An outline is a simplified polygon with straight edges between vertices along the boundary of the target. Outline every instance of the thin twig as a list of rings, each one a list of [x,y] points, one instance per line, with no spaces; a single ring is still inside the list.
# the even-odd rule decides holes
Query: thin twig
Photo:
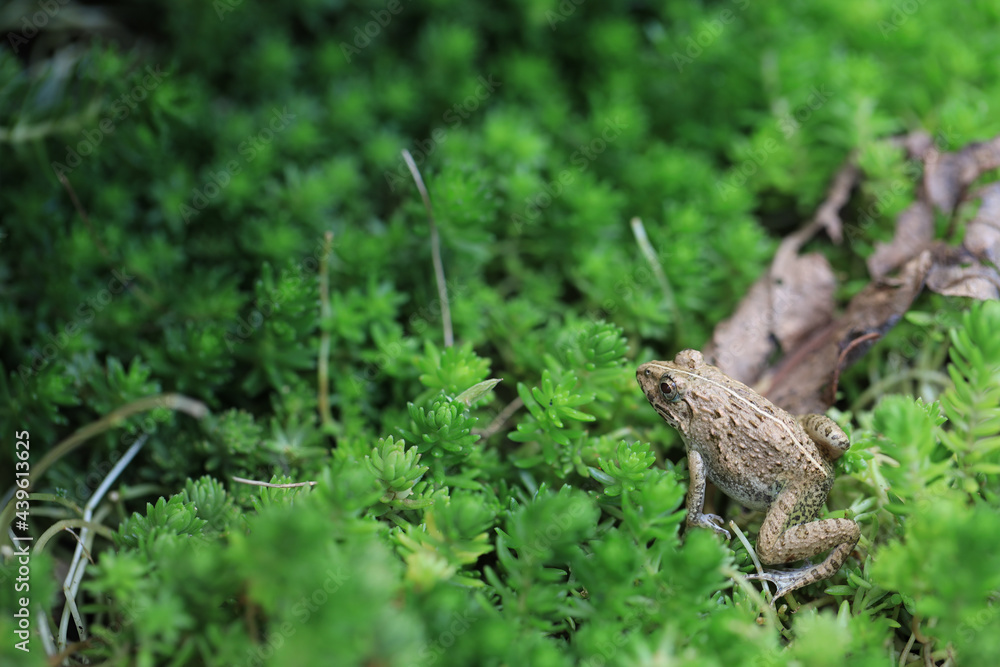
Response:
[[[648,238],[643,224],[640,218],[634,217],[630,222],[631,228],[640,249],[650,266],[663,292],[666,304],[673,318],[672,324],[676,329],[680,321],[680,315],[673,290],[664,272],[660,261]]]
[[[266,487],[271,488],[294,488],[308,486],[313,486],[318,483],[314,481],[310,481],[297,483],[277,484],[247,479],[235,476],[230,477],[237,482],[246,484]]]
[[[912,616],[910,628],[912,633],[921,644],[929,644],[933,643],[934,639],[923,634],[920,629],[921,618],[918,615]]]
[[[54,447],[32,468],[31,485],[53,464],[88,439],[117,426],[124,420],[134,414],[158,408],[165,408],[186,413],[198,420],[208,415],[208,408],[201,402],[180,394],[171,393],[142,398],[125,405],[109,413],[102,418],[80,429]]]
[[[736,535],[739,540],[743,545],[748,554],[751,558],[755,566],[758,575],[764,574],[764,570],[754,550],[741,530],[733,520],[730,520],[729,525]],[[762,580],[763,588],[769,591],[767,580]]]
[[[110,259],[110,254],[93,227],[89,218],[74,190],[64,173],[57,171],[56,176],[68,194],[74,207],[88,229],[97,247],[105,259]]]
[[[74,620],[79,638],[84,641],[87,637],[87,631],[76,601],[76,596],[89,560],[83,556],[89,553],[94,531],[91,526],[94,519],[94,510],[103,499],[108,490],[148,440],[148,434],[144,434],[134,442],[117,462],[88,500],[84,507],[82,528],[63,586],[63,591],[66,601],[60,622],[59,633],[56,646],[59,651],[64,650],[68,642],[68,625],[71,616]],[[38,544],[35,549],[41,548],[42,544]]]
[[[899,657],[898,667],[902,667],[906,664],[906,660],[914,643],[916,638],[912,632],[906,644],[900,653],[900,659]]]
[[[332,251],[333,233],[328,231],[325,235],[324,244],[324,249],[319,276],[321,327],[321,332],[317,379],[318,385],[318,409],[322,423],[329,430],[335,430],[336,426],[331,413],[329,394],[329,359],[331,344],[331,338],[328,325],[331,318],[331,310],[329,286],[329,257]]]
[[[423,200],[430,224],[432,260],[434,267],[439,299],[441,306],[442,320],[445,346],[450,347],[454,343],[448,296],[440,250],[440,241],[434,218],[428,193],[416,164],[408,150],[402,149],[402,155],[412,175]]]
[[[37,141],[53,134],[71,134],[78,133],[87,126],[94,123],[101,111],[101,103],[95,100],[79,113],[52,121],[48,121],[32,124],[18,122],[11,128],[0,126],[0,144],[6,143],[17,144]]]
[[[56,176],[67,192],[76,211],[85,224],[95,244],[102,255],[105,259],[111,262],[111,255],[93,226],[74,189],[69,181],[63,173],[57,171]],[[151,305],[152,301],[141,287],[134,280],[125,287],[146,305]],[[133,268],[128,269],[135,273],[139,273]]]
[[[881,334],[877,332],[872,332],[853,339],[840,354],[834,370],[834,374],[831,386],[831,403],[836,401],[836,393],[839,382],[839,376],[848,354],[857,346],[866,341],[880,338]]]
[[[53,448],[37,463],[32,467],[28,489],[32,488],[45,471],[64,456],[91,438],[117,426],[124,420],[134,414],[158,408],[165,408],[186,413],[198,419],[202,418],[209,414],[208,408],[203,403],[180,394],[171,393],[142,398],[116,409],[100,419],[81,428]],[[13,495],[13,486],[0,502],[0,505],[6,504],[0,512],[0,531],[8,532],[14,511],[14,503],[8,501]]]
[[[479,435],[484,439],[487,439],[501,429],[514,413],[524,405],[523,400],[518,396],[507,405],[485,429],[473,429],[473,433]]]
[[[33,553],[41,552],[49,541],[64,531],[70,533],[77,540],[78,544],[82,544],[83,531],[79,536],[73,532],[72,528],[82,528],[87,527],[102,535],[110,541],[113,537],[114,531],[105,526],[96,524],[83,518],[77,518],[75,519],[62,519],[54,523],[47,528],[37,540],[32,548]]]

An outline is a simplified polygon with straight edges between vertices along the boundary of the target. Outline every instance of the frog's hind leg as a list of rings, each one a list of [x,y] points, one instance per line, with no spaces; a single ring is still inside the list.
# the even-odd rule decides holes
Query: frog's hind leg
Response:
[[[773,582],[778,588],[775,599],[798,588],[833,576],[845,562],[860,538],[860,527],[853,521],[841,518],[810,521],[818,512],[829,490],[821,488],[802,494],[788,488],[780,493],[771,507],[761,527],[757,543],[757,552],[763,564],[774,565],[807,559],[832,549],[827,557],[819,564],[786,571],[768,571],[759,575],[748,575],[749,579],[763,579]]]
[[[786,594],[806,585],[832,577],[840,568],[853,550],[857,540],[853,542],[842,544],[836,547],[821,564],[790,570],[767,570],[761,574],[749,574],[745,578],[755,580],[766,580],[772,582],[777,588],[772,600],[776,600]]]
[[[796,420],[802,427],[813,441],[823,452],[828,461],[833,461],[841,457],[850,447],[850,441],[845,432],[831,419],[825,415],[815,414],[796,415]]]

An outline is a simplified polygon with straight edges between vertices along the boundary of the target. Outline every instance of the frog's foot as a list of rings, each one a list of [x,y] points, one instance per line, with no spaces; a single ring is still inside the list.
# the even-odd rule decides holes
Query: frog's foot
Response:
[[[779,598],[792,591],[822,578],[816,576],[811,571],[816,568],[811,566],[788,571],[766,570],[760,574],[750,574],[745,577],[751,580],[764,580],[773,583],[777,589],[772,598],[772,605]]]
[[[700,513],[692,516],[690,514],[687,521],[687,525],[712,529],[716,532],[724,535],[727,540],[731,539],[731,535],[728,530],[721,527],[724,521],[720,515]]]

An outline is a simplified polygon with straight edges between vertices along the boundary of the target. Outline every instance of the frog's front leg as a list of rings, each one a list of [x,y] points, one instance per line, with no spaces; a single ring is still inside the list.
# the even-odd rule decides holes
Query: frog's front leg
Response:
[[[699,452],[689,448],[687,457],[690,476],[688,492],[686,498],[686,505],[687,513],[686,522],[688,526],[698,526],[708,528],[725,535],[727,539],[731,537],[730,533],[722,527],[723,519],[717,515],[703,513],[705,497],[706,481],[706,470],[703,458]]]
[[[757,553],[764,564],[773,565],[807,559],[832,549],[828,556],[821,563],[787,571],[766,571],[762,574],[748,575],[747,579],[761,579],[770,581],[776,585],[775,599],[803,586],[831,577],[838,571],[853,550],[860,537],[860,528],[854,521],[842,518],[814,520],[826,498],[829,488],[825,483],[808,487],[790,486],[781,491],[770,508],[761,527],[757,543]]]

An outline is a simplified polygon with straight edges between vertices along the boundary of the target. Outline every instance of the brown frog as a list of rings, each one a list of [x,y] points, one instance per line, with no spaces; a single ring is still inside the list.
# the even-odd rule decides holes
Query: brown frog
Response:
[[[771,580],[776,586],[775,599],[798,588],[832,576],[838,571],[860,538],[860,528],[854,521],[843,518],[815,520],[834,482],[833,462],[851,446],[845,433],[828,417],[815,414],[793,417],[745,385],[729,377],[705,361],[697,350],[682,350],[673,361],[651,361],[638,367],[637,379],[651,405],[667,423],[680,432],[687,451],[690,481],[686,502],[688,525],[706,527],[730,537],[718,515],[703,514],[706,479],[743,505],[766,512],[757,540],[757,554],[765,565],[783,564],[810,558],[833,549],[822,563],[785,571],[768,571],[747,578]]]

